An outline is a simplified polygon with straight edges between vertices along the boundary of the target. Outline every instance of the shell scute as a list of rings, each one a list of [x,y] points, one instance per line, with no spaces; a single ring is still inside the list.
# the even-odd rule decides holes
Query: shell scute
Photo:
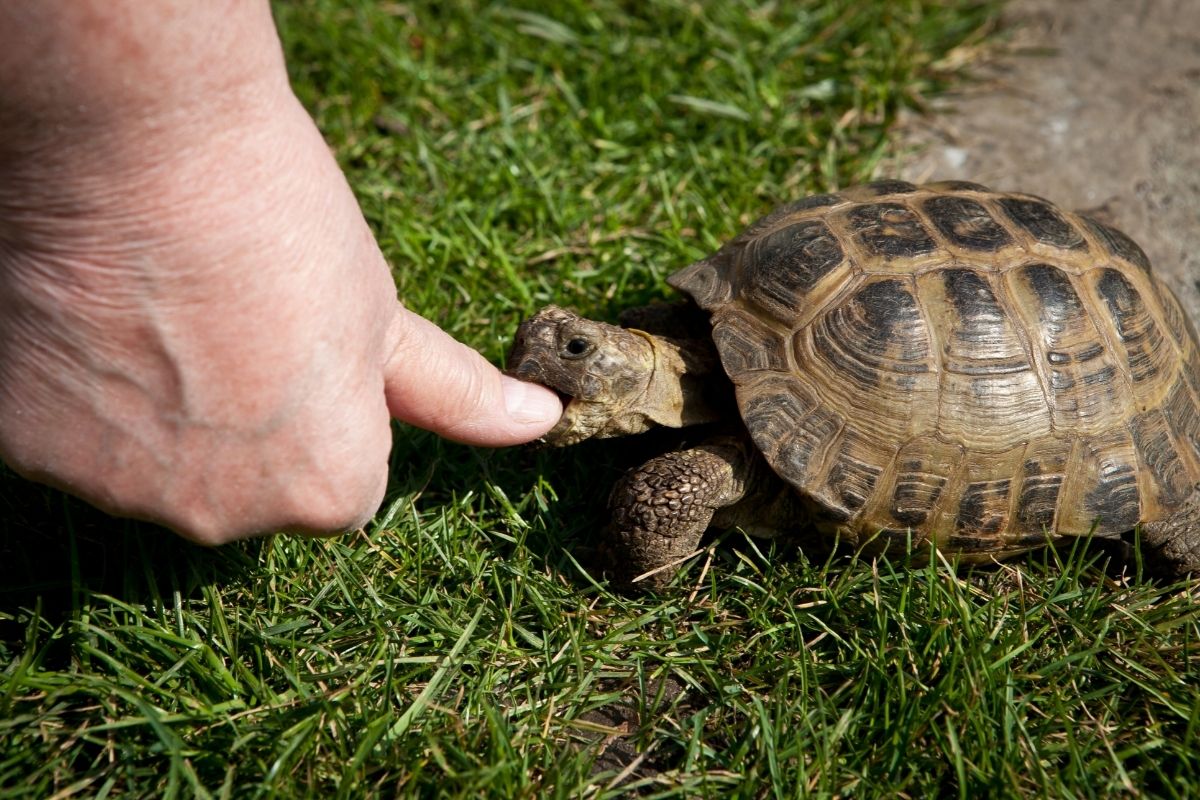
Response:
[[[1190,493],[1193,484],[1186,464],[1181,458],[1169,424],[1162,410],[1152,409],[1134,417],[1129,424],[1132,438],[1141,460],[1147,467],[1156,487],[1159,501],[1168,506],[1182,504]]]
[[[1151,266],[1148,258],[1140,246],[1124,233],[1089,217],[1081,216],[1080,218],[1101,244],[1106,248],[1110,255],[1133,264],[1147,274],[1151,272]]]
[[[1003,226],[996,220],[982,203],[970,198],[954,195],[935,195],[925,202],[923,206],[925,212],[942,235],[952,244],[969,251],[988,252],[999,250],[1012,244],[1014,239]]]
[[[924,188],[931,191],[938,192],[966,192],[989,193],[987,187],[977,183],[960,180],[946,180],[925,184]]]
[[[1033,197],[1000,197],[998,203],[1012,223],[1019,229],[1038,243],[1065,250],[1079,250],[1087,247],[1086,240],[1080,231],[1068,222],[1064,215],[1048,202]]]
[[[746,373],[761,371],[790,372],[785,339],[770,328],[757,321],[753,316],[744,313],[730,312],[721,315],[713,327],[713,339],[722,355],[722,361],[727,373],[732,377],[738,377]]]
[[[906,526],[915,530],[934,530],[944,527],[941,518],[953,519],[951,513],[943,509],[965,455],[965,448],[960,444],[947,442],[931,434],[911,438],[902,445],[896,457],[890,484],[880,484],[879,527]]]
[[[1174,348],[1168,346],[1151,310],[1138,290],[1125,274],[1111,267],[1094,271],[1093,288],[1105,307],[1124,353],[1135,396],[1142,397],[1158,393],[1159,381],[1172,375],[1179,358]]]
[[[920,187],[907,181],[895,180],[876,180],[846,191],[842,195],[856,199],[863,199],[898,194],[910,194],[918,191]]]
[[[840,415],[819,406],[810,414],[803,418],[793,431],[781,441],[775,467],[785,479],[794,484],[807,485],[812,474],[823,460],[826,451],[841,429],[843,423]]]
[[[941,378],[938,394],[938,430],[952,441],[971,442],[974,449],[984,452],[1005,449],[1015,442],[1048,435],[1051,429],[1050,410],[1016,324],[999,300],[986,276],[971,269],[953,267],[925,274],[919,281],[929,317],[938,319],[943,339],[940,368]]]
[[[916,257],[934,252],[938,245],[918,215],[906,205],[894,202],[856,205],[850,208],[846,215],[846,223],[856,244],[869,257],[875,257],[887,260]]]
[[[805,485],[813,473],[819,471],[827,449],[840,431],[843,423],[840,415],[821,405],[815,391],[797,376],[768,375],[764,380],[738,388],[738,397],[747,427],[755,444],[784,479],[798,486]]]
[[[1071,442],[1058,439],[1049,439],[1041,442],[1031,443],[1027,448],[1021,468],[1021,485],[1016,514],[1021,527],[1028,531],[1041,533],[1043,537],[1055,528],[1055,519],[1072,449]]]
[[[1081,440],[1073,455],[1073,463],[1067,467],[1067,482],[1057,524],[1060,532],[1084,535],[1093,532],[1110,535],[1129,530],[1141,519],[1143,499],[1138,484],[1138,457],[1130,434],[1124,426]]]
[[[898,442],[935,426],[938,392],[937,360],[931,335],[921,311],[912,279],[882,278],[853,285],[847,293],[820,313],[810,324],[800,326],[792,340],[792,353],[797,374],[815,377],[811,382],[824,404],[857,421],[860,426],[873,430],[877,440]]]
[[[908,282],[894,279],[869,282],[845,302],[835,307],[812,325],[813,348],[826,367],[849,376],[860,390],[868,391],[878,388],[890,375],[905,387],[911,388],[914,381],[913,374],[930,371],[930,343],[919,308]]]
[[[840,243],[825,223],[819,220],[807,220],[793,223],[764,235],[748,245],[741,258],[741,275],[738,282],[742,295],[784,323],[793,323],[807,296],[819,282],[843,263],[845,256]]]
[[[957,532],[978,535],[999,533],[1007,522],[1013,481],[1009,478],[999,478],[968,483],[960,499],[956,521]]]
[[[709,311],[723,306],[733,299],[733,288],[725,273],[721,252],[709,258],[698,261],[671,275],[668,279],[668,284],[690,296],[700,308]]]
[[[1200,472],[1200,404],[1193,396],[1186,381],[1178,381],[1172,387],[1163,404],[1163,411],[1176,441],[1185,455],[1192,461],[1194,472]]]
[[[1008,272],[1008,289],[1016,307],[1027,319],[1027,329],[1031,332],[1032,350],[1043,374],[1053,426],[1057,429],[1097,432],[1119,424],[1128,415],[1131,399],[1127,383],[1119,374],[1116,361],[1068,273],[1052,265],[1038,262]]]
[[[868,437],[864,436],[854,428],[846,427],[832,456],[827,473],[814,492],[816,499],[832,514],[832,518],[839,522],[847,520],[862,509],[871,500],[877,483],[893,457],[893,452],[883,451]]]

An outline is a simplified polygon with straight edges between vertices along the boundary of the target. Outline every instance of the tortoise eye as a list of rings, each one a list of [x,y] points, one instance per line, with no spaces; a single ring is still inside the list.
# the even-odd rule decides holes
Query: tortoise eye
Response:
[[[562,350],[562,356],[565,358],[580,358],[591,352],[592,346],[588,340],[579,337],[575,337],[566,342]]]

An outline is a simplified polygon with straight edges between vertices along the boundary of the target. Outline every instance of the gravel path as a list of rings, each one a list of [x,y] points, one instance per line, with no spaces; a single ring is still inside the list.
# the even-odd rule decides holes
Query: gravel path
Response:
[[[1007,13],[1014,39],[1003,55],[979,69],[976,83],[936,103],[934,115],[903,120],[899,134],[923,151],[902,161],[898,173],[910,180],[965,178],[999,189],[1020,190],[1042,195],[1062,205],[1088,211],[1127,232],[1144,247],[1158,273],[1173,287],[1195,320],[1200,321],[1200,0],[1014,0]]]

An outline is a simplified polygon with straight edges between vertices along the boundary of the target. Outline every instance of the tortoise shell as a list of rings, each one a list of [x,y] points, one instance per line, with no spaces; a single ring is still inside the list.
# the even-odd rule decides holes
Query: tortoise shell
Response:
[[[891,180],[791,203],[757,222],[713,255],[672,275],[668,280],[711,314],[713,337],[751,437],[776,472],[821,509],[820,521],[854,540],[879,534],[883,547],[926,540],[979,558],[1045,545],[1048,535],[1118,535],[1139,523],[1163,519],[1181,506],[1200,479],[1200,350],[1197,335],[1171,291],[1153,275],[1143,250],[1121,232],[1030,195],[994,192],[973,183],[951,182],[919,186]]]

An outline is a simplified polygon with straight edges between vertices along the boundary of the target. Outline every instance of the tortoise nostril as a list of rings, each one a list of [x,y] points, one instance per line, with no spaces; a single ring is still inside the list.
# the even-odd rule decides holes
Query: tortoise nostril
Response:
[[[544,379],[542,368],[535,358],[524,358],[516,366],[508,368],[508,373],[513,377],[523,380],[536,382],[540,382]]]

